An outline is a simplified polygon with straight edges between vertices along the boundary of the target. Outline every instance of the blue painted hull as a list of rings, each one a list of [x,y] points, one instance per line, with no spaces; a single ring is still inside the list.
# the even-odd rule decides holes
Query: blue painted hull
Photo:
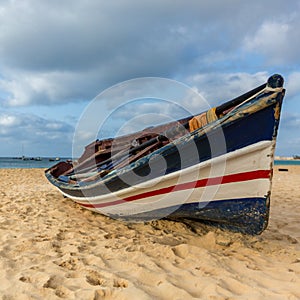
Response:
[[[269,197],[257,198],[251,198],[235,199],[216,201],[211,201],[204,204],[202,202],[200,207],[198,203],[181,204],[180,208],[174,207],[170,207],[136,215],[127,219],[116,215],[111,215],[112,218],[130,221],[143,221],[147,220],[160,219],[168,215],[168,219],[178,220],[187,219],[191,219],[203,222],[207,224],[220,227],[225,229],[250,235],[259,234],[265,230],[268,224],[269,214],[270,198]]]

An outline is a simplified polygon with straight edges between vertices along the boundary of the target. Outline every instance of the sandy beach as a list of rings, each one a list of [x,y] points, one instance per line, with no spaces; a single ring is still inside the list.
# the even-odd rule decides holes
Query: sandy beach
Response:
[[[193,221],[177,222],[161,220],[143,224],[128,224],[85,210],[70,200],[63,198],[59,192],[46,181],[43,169],[0,169],[1,186],[0,191],[0,298],[5,300],[16,299],[147,299],[208,299],[212,300],[231,299],[300,299],[300,166],[283,166],[289,171],[278,171],[279,166],[275,166],[271,204],[271,214],[268,228],[260,236],[248,236],[209,227]]]

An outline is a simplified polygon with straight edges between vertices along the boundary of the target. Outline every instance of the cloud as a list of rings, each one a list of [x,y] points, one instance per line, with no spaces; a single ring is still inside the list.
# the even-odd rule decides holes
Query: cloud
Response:
[[[32,142],[33,136],[40,136],[40,142],[45,138],[45,146],[51,137],[61,138],[60,130],[71,131],[66,122],[48,121],[52,116],[66,120],[65,115],[70,114],[76,119],[79,114],[79,108],[106,89],[116,84],[123,83],[107,97],[102,97],[100,108],[93,113],[98,128],[110,111],[122,104],[124,99],[134,99],[135,95],[149,97],[154,97],[162,94],[190,112],[197,113],[208,108],[192,93],[168,92],[163,85],[124,90],[127,80],[143,77],[163,77],[183,82],[205,97],[210,106],[215,106],[263,83],[273,71],[280,72],[285,76],[287,89],[286,100],[299,98],[299,68],[300,30],[299,1],[292,1],[287,5],[283,5],[281,0],[249,1],[228,0],[192,1],[155,0],[151,1],[122,0],[117,3],[100,0],[48,1],[30,0],[16,1],[0,1],[0,109],[33,112],[30,116],[23,114],[18,115],[13,113],[1,119],[5,126],[1,127],[3,141],[5,132],[12,134],[4,137],[13,139],[13,135],[20,136],[18,131],[14,131],[7,125],[27,119],[22,125],[31,124],[32,129],[27,128],[25,132]],[[139,122],[146,126],[148,121],[157,121],[151,113],[157,113],[156,107],[149,104],[123,110],[117,117],[123,120],[133,119],[143,114],[148,117],[140,118]],[[163,112],[176,118],[185,116],[172,106],[163,106]],[[96,135],[88,130],[93,122],[87,118],[88,125],[84,135],[85,139],[91,139]],[[34,119],[42,110],[44,118]],[[33,129],[37,125],[36,135]],[[15,124],[15,128],[22,126]]]
[[[277,144],[276,149],[276,153],[287,156],[298,155],[300,154],[300,146],[299,148],[300,142],[299,134],[300,120],[300,113],[296,111],[289,111],[285,109],[285,106],[283,106],[278,134]]]
[[[98,137],[112,137],[118,135],[141,130],[150,126],[176,120],[187,116],[191,114],[182,104],[181,100],[186,98],[191,89],[185,85],[174,80],[162,78],[145,77],[134,80],[130,80],[114,86],[106,90],[90,102],[79,119],[74,136],[76,149],[82,149],[85,144]]]
[[[155,125],[162,124],[178,120],[178,119],[189,116],[192,113],[188,111],[181,104],[169,100],[155,99],[141,99],[132,101],[120,106],[110,114],[103,124],[101,131],[109,128],[114,131],[114,135],[121,135],[130,133],[144,129]]]
[[[288,75],[286,82],[287,96],[290,97],[294,97],[299,95],[300,93],[300,72],[293,72]]]
[[[1,152],[11,155],[20,155],[21,145],[27,146],[27,149],[30,148],[32,153],[28,153],[28,155],[41,155],[41,153],[51,156],[56,151],[65,151],[64,153],[71,153],[71,146],[72,136],[74,129],[65,122],[53,120],[48,120],[34,115],[9,112],[5,111],[0,111],[0,140],[2,141]],[[56,144],[57,149],[54,149]]]
[[[56,72],[40,73],[25,71],[15,71],[12,73],[8,71],[6,79],[0,79],[0,87],[4,90],[10,93],[10,97],[3,98],[2,106],[11,107],[25,106],[35,104],[42,104],[46,105],[57,104],[63,104],[67,102],[73,102],[85,100],[89,100],[95,97],[96,86],[95,82],[83,81],[84,73]],[[96,75],[84,74],[88,77],[97,77]]]
[[[274,22],[266,22],[261,26],[253,36],[245,38],[245,47],[247,50],[265,54],[270,63],[278,62],[278,58],[282,63],[287,59],[282,54],[283,50],[287,50],[290,46],[288,44],[288,39],[290,28],[289,24]]]
[[[300,155],[300,151],[299,146],[300,142],[300,138],[296,136],[293,136],[289,138],[284,137],[280,132],[277,141],[277,145],[275,150],[275,154],[278,155],[283,156],[287,156]]]
[[[298,12],[292,12],[287,16],[283,16],[269,20],[265,20],[261,26],[257,30],[254,34],[246,36],[244,43],[245,43],[244,48],[248,51],[264,55],[264,57],[269,65],[278,65],[292,62],[298,64],[300,63],[299,57],[300,41],[300,34],[299,30],[300,24],[300,16]]]
[[[294,130],[298,132],[298,131],[300,127],[300,113],[297,113],[283,112],[282,117],[281,119],[282,123],[281,127],[285,130]]]
[[[297,7],[297,2],[283,7],[281,1],[266,1],[260,5],[232,0],[226,2],[215,0],[207,2],[193,0],[188,2],[160,1],[156,0],[149,2],[133,0],[121,1],[116,4],[105,1],[49,1],[26,0],[22,1],[5,1],[0,4],[0,71],[2,75],[0,86],[9,95],[5,100],[6,106],[25,106],[33,104],[47,105],[85,100],[89,100],[102,90],[116,83],[133,78],[147,76],[154,76],[183,79],[193,73],[217,71],[223,68],[241,67],[244,59],[239,53],[244,44],[245,32],[249,37],[245,46],[250,52],[255,50],[249,39],[254,36],[255,45],[261,46],[263,54],[271,49],[269,43],[263,43],[263,39],[269,32],[274,33],[271,20],[276,16],[289,16],[291,11]],[[296,31],[282,24],[281,34],[284,41],[287,33]],[[257,24],[265,24],[259,29]],[[292,24],[297,25],[296,17]],[[268,13],[265,12],[264,7],[268,7]]]
[[[15,126],[21,125],[19,120],[16,116],[12,115],[2,114],[4,115],[0,116],[0,125],[3,129],[8,128]]]
[[[212,107],[225,101],[229,100],[242,94],[266,82],[268,78],[268,74],[265,72],[259,72],[254,74],[244,73],[212,73],[198,74],[191,76],[188,80],[189,84],[195,88],[206,100]],[[193,105],[195,110],[197,107],[197,101]]]

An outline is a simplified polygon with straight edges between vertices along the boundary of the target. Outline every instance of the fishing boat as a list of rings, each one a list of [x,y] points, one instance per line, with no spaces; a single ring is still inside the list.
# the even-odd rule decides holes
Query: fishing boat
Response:
[[[259,234],[267,227],[269,216],[272,176],[274,153],[283,97],[285,93],[282,76],[275,74],[269,78],[267,82],[240,96],[202,113],[187,117],[178,121],[147,128],[138,132],[110,139],[97,140],[86,146],[81,157],[75,161],[61,161],[45,171],[46,178],[65,196],[73,200],[83,207],[112,217],[132,221],[144,221],[164,218],[180,220],[193,219],[234,231],[250,234]]]

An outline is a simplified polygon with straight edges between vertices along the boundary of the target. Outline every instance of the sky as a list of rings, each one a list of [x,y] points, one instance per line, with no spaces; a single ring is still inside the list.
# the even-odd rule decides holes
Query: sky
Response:
[[[105,137],[121,132],[126,133],[134,122],[143,127],[166,120],[184,117],[186,113],[200,113],[204,102],[210,106],[221,104],[265,82],[270,75],[279,72],[285,79],[286,93],[281,118],[276,154],[284,156],[300,155],[300,1],[255,0],[251,1],[229,0],[215,0],[205,1],[153,0],[149,1],[131,0],[110,1],[100,0],[67,0],[63,1],[23,0],[0,0],[0,156],[71,156],[75,137],[80,130],[82,141],[88,144],[95,138],[95,132],[81,132],[80,122],[84,118],[91,123],[97,117],[98,135]],[[204,101],[197,101],[179,92],[175,95],[176,88],[171,90],[169,82],[177,86],[183,85],[200,94]],[[96,110],[90,109],[95,98],[99,102]],[[86,115],[93,110],[92,116]],[[124,131],[123,124],[128,125]]]

